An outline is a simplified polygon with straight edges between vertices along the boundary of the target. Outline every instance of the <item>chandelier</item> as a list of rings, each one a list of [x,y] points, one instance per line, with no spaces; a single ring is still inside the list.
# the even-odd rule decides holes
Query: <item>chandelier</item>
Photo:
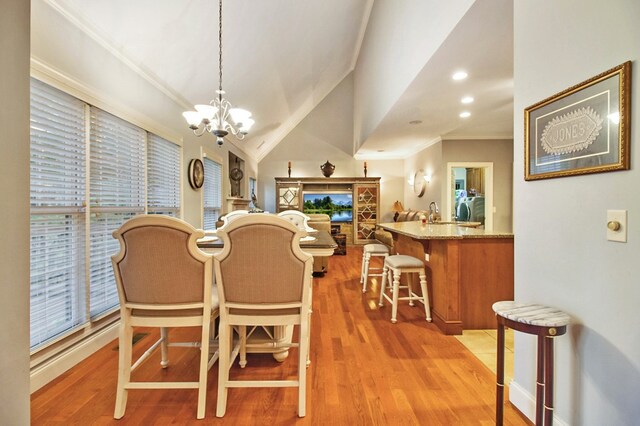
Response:
[[[206,132],[212,133],[217,139],[218,146],[223,144],[223,138],[230,133],[234,135],[237,139],[242,140],[249,131],[254,122],[249,111],[239,108],[233,108],[231,104],[227,99],[223,98],[225,92],[222,88],[222,0],[219,0],[219,87],[216,91],[217,97],[210,101],[209,104],[195,105],[195,111],[186,111],[182,114],[193,131],[196,136],[201,136]]]

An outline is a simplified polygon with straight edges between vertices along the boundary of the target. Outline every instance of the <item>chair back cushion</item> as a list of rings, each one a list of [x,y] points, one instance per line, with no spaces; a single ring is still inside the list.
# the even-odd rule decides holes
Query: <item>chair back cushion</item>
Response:
[[[125,301],[131,303],[157,304],[202,302],[204,295],[204,281],[205,265],[193,257],[189,252],[188,245],[190,234],[184,231],[164,226],[155,225],[138,227],[127,230],[122,235],[126,250],[124,257],[117,265],[121,278]]]
[[[292,249],[293,238],[296,233],[289,224],[286,228],[274,224],[252,223],[230,230],[227,235],[230,248],[228,255],[220,260],[220,270],[225,301],[233,303],[260,304],[270,304],[300,302],[302,298],[305,269],[305,261],[297,257]]]

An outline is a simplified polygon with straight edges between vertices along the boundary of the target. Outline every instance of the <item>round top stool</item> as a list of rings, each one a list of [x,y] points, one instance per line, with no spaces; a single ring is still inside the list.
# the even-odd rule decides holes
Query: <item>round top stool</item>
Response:
[[[398,300],[408,300],[410,306],[414,306],[414,300],[423,304],[425,309],[425,317],[427,321],[431,322],[431,316],[427,286],[425,264],[419,259],[411,256],[398,254],[386,257],[384,262],[381,287],[380,291],[379,306],[383,307],[383,301],[386,300],[392,304],[391,323],[397,323]],[[412,279],[407,276],[406,285],[400,285],[400,277],[402,273],[418,273],[422,295],[418,295],[412,291]],[[407,289],[408,297],[399,297],[399,289]],[[386,294],[387,284],[387,280],[389,283],[389,288],[391,295]]]
[[[527,303],[517,303],[513,301],[501,301],[493,304],[492,308],[496,315],[498,327],[497,380],[496,407],[496,425],[503,425],[504,371],[504,336],[505,326],[517,331],[538,336],[537,347],[536,425],[551,425],[553,421],[553,378],[554,374],[553,339],[558,336],[565,334],[567,326],[570,322],[570,316],[562,311],[555,308],[537,304]]]
[[[389,267],[394,268],[424,268],[424,263],[419,259],[411,256],[405,255],[394,255],[387,258],[385,262],[387,263]]]
[[[370,267],[371,257],[377,256],[387,258],[389,255],[389,249],[387,245],[376,243],[369,244],[366,244],[363,248],[363,253],[360,282],[362,283],[362,293],[365,293],[369,277],[382,277],[382,267]]]

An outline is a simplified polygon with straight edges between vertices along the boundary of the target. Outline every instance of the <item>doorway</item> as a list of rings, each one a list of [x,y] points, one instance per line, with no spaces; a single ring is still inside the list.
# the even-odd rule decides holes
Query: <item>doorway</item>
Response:
[[[485,230],[493,230],[493,162],[452,162],[447,164],[447,180],[446,211],[451,219],[483,222]]]

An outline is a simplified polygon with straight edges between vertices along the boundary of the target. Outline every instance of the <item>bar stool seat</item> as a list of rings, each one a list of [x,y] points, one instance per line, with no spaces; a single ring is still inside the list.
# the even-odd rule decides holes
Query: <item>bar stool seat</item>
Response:
[[[386,256],[383,269],[380,295],[379,306],[383,306],[384,298],[392,304],[392,308],[391,323],[397,323],[397,304],[398,300],[409,300],[409,305],[414,307],[414,300],[421,302],[425,308],[426,320],[430,322],[431,318],[428,293],[427,289],[426,274],[424,263],[419,259],[411,256],[399,255]],[[422,296],[418,295],[412,291],[411,280],[407,279],[407,286],[400,286],[400,278],[402,273],[418,273],[419,275]],[[385,293],[387,281],[387,277],[392,284],[390,288],[392,295],[391,297]],[[408,290],[408,297],[399,297],[399,290],[404,288]]]
[[[497,335],[497,382],[496,405],[496,425],[503,425],[504,373],[504,338],[505,326],[521,332],[538,336],[537,361],[536,418],[536,425],[551,425],[553,421],[553,378],[554,374],[553,339],[566,333],[566,328],[570,321],[569,315],[555,308],[529,303],[523,304],[512,301],[495,302],[492,307],[496,315],[498,326]]]
[[[363,248],[363,253],[360,282],[362,283],[362,292],[365,293],[369,277],[382,277],[383,268],[371,267],[370,264],[371,257],[375,256],[387,258],[389,255],[389,248],[383,244],[373,243],[371,244],[366,244]]]

